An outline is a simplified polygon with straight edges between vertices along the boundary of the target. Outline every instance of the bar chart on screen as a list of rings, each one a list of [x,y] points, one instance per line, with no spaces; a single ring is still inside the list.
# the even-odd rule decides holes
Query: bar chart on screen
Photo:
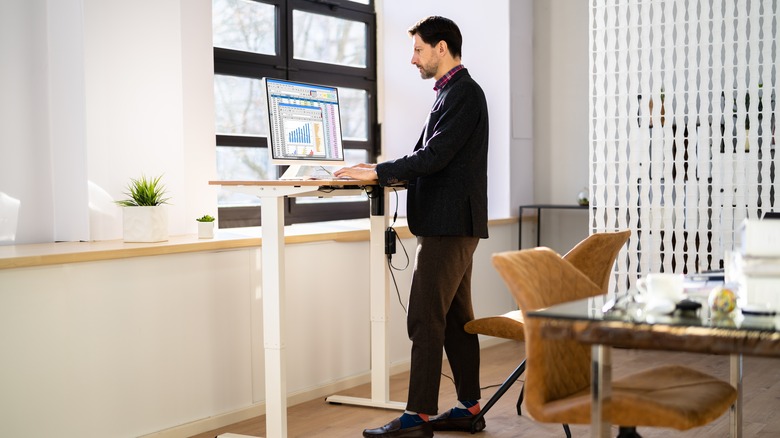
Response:
[[[306,156],[311,157],[324,156],[324,141],[322,133],[322,124],[318,122],[290,120],[285,123],[285,133],[287,149],[287,153],[294,156]]]

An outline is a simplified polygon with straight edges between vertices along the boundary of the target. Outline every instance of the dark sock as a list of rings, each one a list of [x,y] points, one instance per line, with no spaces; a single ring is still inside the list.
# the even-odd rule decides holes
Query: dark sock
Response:
[[[401,427],[402,429],[419,425],[427,420],[423,419],[419,414],[413,414],[403,413],[400,417]]]
[[[451,410],[450,418],[458,418],[467,417],[475,415],[480,412],[480,409],[478,400],[472,400],[468,401],[460,401],[458,406],[457,406]],[[460,407],[460,405],[465,406],[465,409]]]

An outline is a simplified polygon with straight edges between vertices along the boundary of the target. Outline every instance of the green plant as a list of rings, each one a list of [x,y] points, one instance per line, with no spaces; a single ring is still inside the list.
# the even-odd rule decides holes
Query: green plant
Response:
[[[208,214],[196,219],[199,222],[212,222],[216,219]]]
[[[135,206],[156,206],[168,203],[169,198],[164,197],[166,190],[161,181],[162,176],[151,178],[147,178],[143,175],[138,179],[131,178],[131,182],[127,185],[127,190],[124,194],[130,198],[123,200],[115,201],[117,205],[128,207]]]

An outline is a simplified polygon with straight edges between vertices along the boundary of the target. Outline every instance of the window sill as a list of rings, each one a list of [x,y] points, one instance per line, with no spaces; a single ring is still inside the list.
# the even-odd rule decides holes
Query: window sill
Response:
[[[261,227],[218,229],[213,239],[199,239],[196,234],[170,236],[169,241],[154,243],[127,243],[121,240],[85,242],[65,242],[0,246],[0,270],[7,269],[96,261],[122,259],[126,258],[235,249],[258,247],[262,246]],[[289,225],[285,227],[285,244],[292,244],[325,241],[352,242],[369,240],[369,219],[350,220]],[[407,227],[405,218],[401,218],[393,227],[401,238],[413,237]],[[517,222],[517,218],[490,220],[491,226]]]

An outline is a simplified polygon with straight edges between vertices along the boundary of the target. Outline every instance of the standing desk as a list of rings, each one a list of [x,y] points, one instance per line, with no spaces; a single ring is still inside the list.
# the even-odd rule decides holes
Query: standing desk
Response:
[[[369,275],[371,346],[371,398],[363,398],[333,395],[326,398],[328,402],[404,410],[405,403],[390,401],[388,325],[388,273],[384,262],[385,256],[384,233],[389,223],[385,214],[388,204],[386,193],[388,189],[380,187],[376,181],[371,182],[346,180],[306,180],[302,181],[277,180],[273,181],[209,181],[210,185],[220,186],[231,191],[258,196],[262,201],[261,211],[263,316],[265,372],[266,437],[287,437],[287,399],[285,338],[286,324],[283,318],[285,311],[284,197],[317,197],[348,196],[360,194],[364,191],[369,195],[371,212],[370,216]]]

